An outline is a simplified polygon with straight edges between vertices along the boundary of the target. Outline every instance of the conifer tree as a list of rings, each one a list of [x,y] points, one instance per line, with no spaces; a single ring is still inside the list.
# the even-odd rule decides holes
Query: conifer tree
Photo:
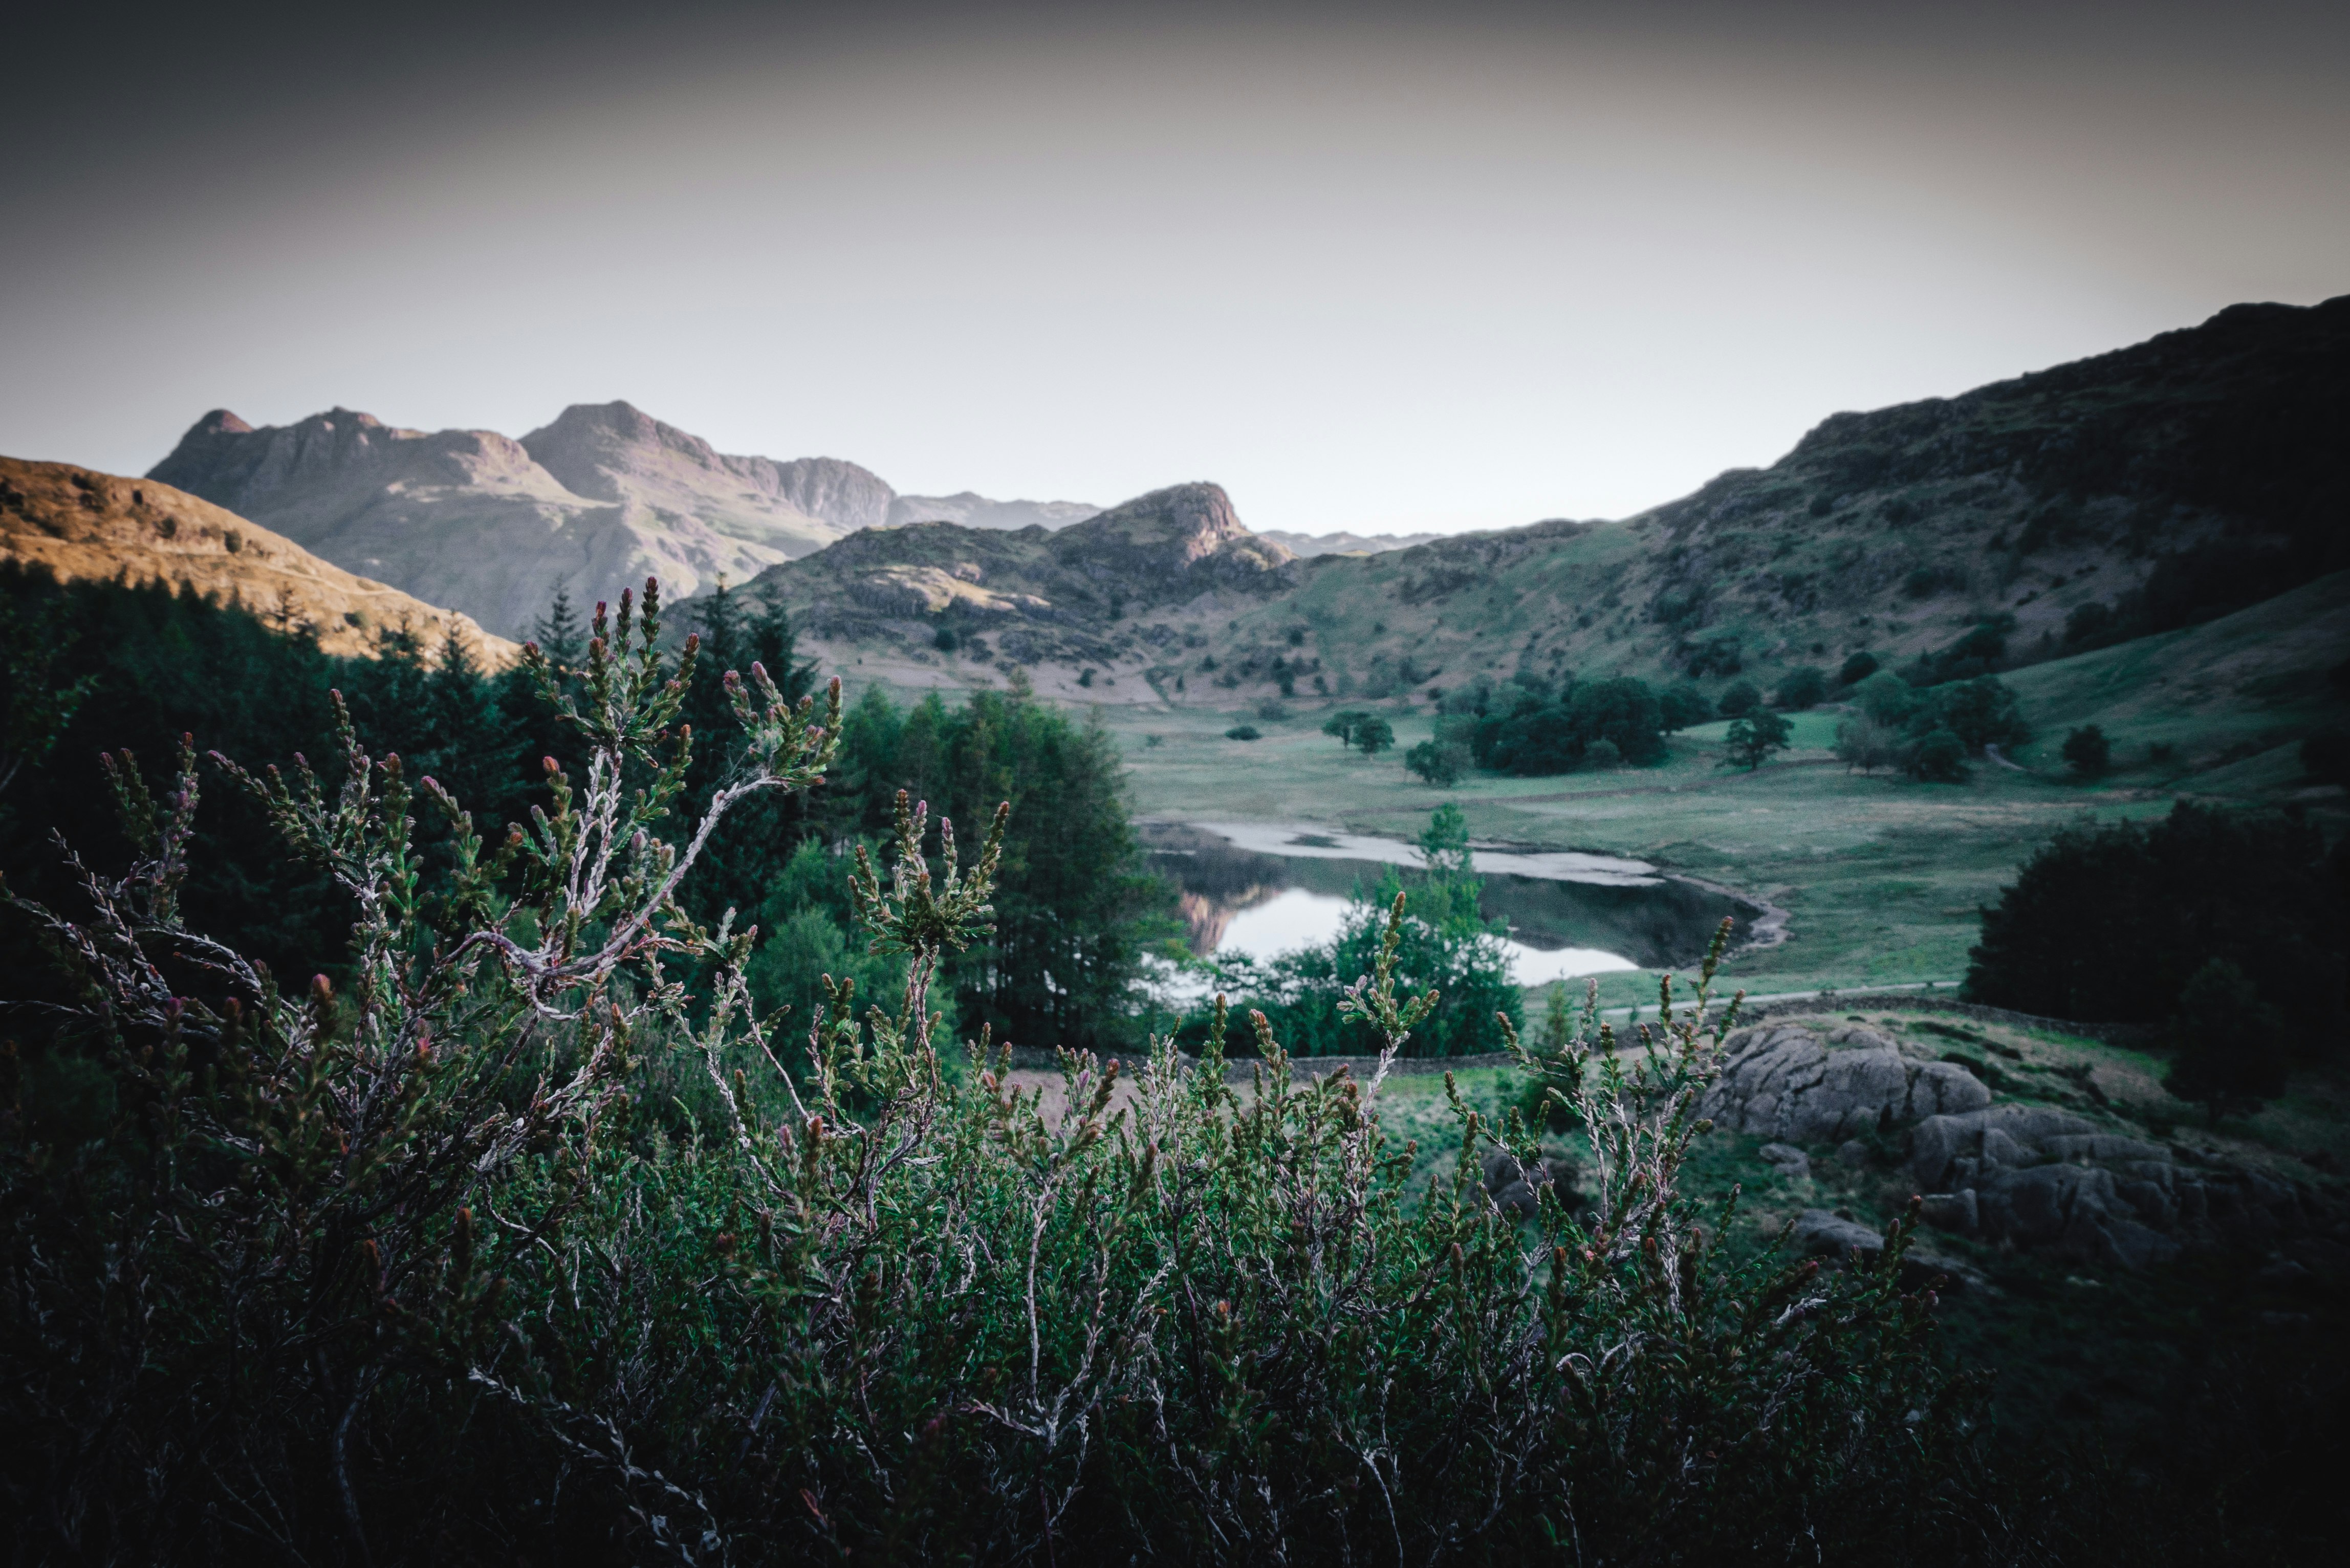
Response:
[[[530,638],[558,670],[567,670],[578,665],[585,652],[581,624],[568,591],[568,576],[557,576],[548,610],[536,622]]]

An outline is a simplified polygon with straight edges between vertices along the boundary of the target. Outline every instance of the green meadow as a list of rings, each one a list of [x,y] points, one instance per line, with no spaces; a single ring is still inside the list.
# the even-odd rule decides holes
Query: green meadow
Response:
[[[1403,768],[1401,754],[1433,731],[1426,703],[1383,705],[1397,734],[1394,751],[1366,758],[1319,732],[1335,701],[1292,701],[1278,720],[1249,708],[1104,706],[1098,713],[1128,763],[1138,815],[1177,820],[1263,820],[1411,837],[1439,802],[1457,801],[1481,841],[1632,857],[1787,910],[1786,940],[1738,953],[1726,967],[1729,982],[1758,995],[1899,985],[1954,986],[1964,975],[1980,914],[2039,844],[2069,822],[2164,814],[2181,796],[2295,805],[2319,814],[2343,814],[2343,791],[2303,780],[2297,746],[2313,729],[2342,722],[2345,694],[2325,672],[2350,645],[2350,574],[2340,574],[2220,621],[2007,672],[2035,734],[2011,760],[1975,759],[1965,783],[1942,784],[1849,772],[1831,753],[1840,712],[1830,707],[1793,715],[1792,746],[1754,772],[1722,766],[1724,722],[1675,734],[1662,764],[1527,779],[1473,774],[1449,789],[1429,787]],[[2115,742],[2115,771],[2095,783],[2071,777],[2057,755],[2068,729],[2096,722]],[[1653,977],[1615,974],[1599,982],[1608,1006],[1653,1002]],[[1261,732],[1257,741],[1229,740],[1224,732],[1243,722]]]

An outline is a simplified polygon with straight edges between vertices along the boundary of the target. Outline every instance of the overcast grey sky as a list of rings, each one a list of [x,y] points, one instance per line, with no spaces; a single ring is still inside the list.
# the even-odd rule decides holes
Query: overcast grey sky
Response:
[[[26,88],[0,109],[0,163],[15,219],[0,254],[0,452],[140,472],[213,406],[278,423],[339,403],[406,425],[527,431],[571,402],[624,398],[733,452],[853,458],[904,491],[1110,501],[1181,479],[1222,481],[1252,526],[1401,531],[1625,514],[1687,491],[1726,465],[1770,462],[1825,413],[1943,393],[2130,342],[2250,298],[2308,303],[2350,290],[2350,5],[1675,4],[1637,5],[630,7],[192,8],[165,26],[87,5],[57,9],[23,33]]]

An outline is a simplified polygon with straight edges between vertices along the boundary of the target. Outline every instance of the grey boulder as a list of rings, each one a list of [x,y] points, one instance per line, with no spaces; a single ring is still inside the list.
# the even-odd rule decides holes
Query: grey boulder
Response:
[[[1792,1143],[1836,1143],[1926,1117],[1974,1111],[1990,1104],[1990,1090],[1954,1064],[1914,1060],[1877,1031],[1849,1024],[1822,1033],[1801,1024],[1766,1024],[1736,1033],[1725,1042],[1723,1069],[1700,1103],[1700,1114],[1727,1128]]]

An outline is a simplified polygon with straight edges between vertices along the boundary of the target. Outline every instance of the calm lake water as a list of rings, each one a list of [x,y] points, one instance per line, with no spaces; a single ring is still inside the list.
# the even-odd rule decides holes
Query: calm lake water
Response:
[[[1374,888],[1388,867],[1416,868],[1421,864],[1416,846],[1399,840],[1274,823],[1138,824],[1155,868],[1178,885],[1192,950],[1267,956],[1330,941],[1340,930],[1349,898],[1357,888]],[[1523,985],[1620,971],[1685,966],[1698,959],[1725,914],[1743,922],[1752,911],[1736,900],[1669,877],[1639,861],[1566,852],[1524,852],[1475,849],[1474,867],[1484,877],[1483,913],[1506,923],[1515,977]]]

